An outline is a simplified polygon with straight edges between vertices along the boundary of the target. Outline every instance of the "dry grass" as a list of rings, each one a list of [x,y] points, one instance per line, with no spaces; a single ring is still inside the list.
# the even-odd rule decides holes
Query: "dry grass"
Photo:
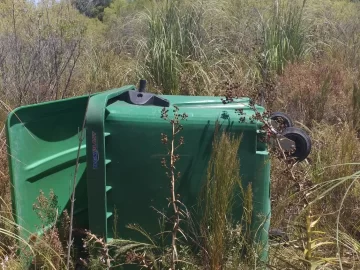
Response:
[[[360,188],[357,177],[359,169],[360,145],[358,137],[360,104],[359,72],[360,54],[359,16],[360,4],[354,1],[307,0],[303,9],[289,8],[288,1],[220,0],[200,1],[169,1],[141,1],[131,3],[121,0],[114,0],[112,5],[104,11],[104,22],[97,22],[84,17],[65,2],[48,9],[42,8],[43,15],[50,14],[50,20],[25,3],[6,1],[0,3],[0,80],[0,97],[7,103],[16,104],[23,93],[22,103],[52,99],[57,95],[71,96],[108,89],[136,81],[141,77],[147,77],[152,92],[192,95],[220,95],[230,88],[239,95],[255,97],[258,102],[263,92],[268,110],[287,112],[300,125],[306,125],[313,141],[313,149],[309,160],[295,166],[291,174],[286,166],[274,157],[272,164],[272,227],[285,229],[292,242],[287,246],[273,247],[271,251],[271,265],[276,269],[310,269],[317,255],[323,259],[335,257],[332,264],[322,262],[321,268],[340,268],[341,260],[344,269],[353,263],[358,268],[360,214],[358,209]],[[21,269],[22,262],[14,253],[16,246],[11,214],[10,186],[5,145],[2,141],[0,160],[0,225],[1,259],[11,269]],[[312,252],[304,252],[302,245],[309,246],[309,234],[296,225],[306,225],[306,218],[322,217],[315,227],[325,233],[323,241],[334,241],[336,245],[327,245]],[[43,239],[51,246],[37,245],[38,254],[46,254],[48,265],[61,263],[54,254],[61,254],[62,233],[52,230]],[[213,265],[218,265],[224,251],[223,235],[224,223],[218,218],[214,241],[210,236],[208,246],[213,247]],[[81,37],[81,42],[64,73],[55,73],[65,65],[72,47]],[[214,192],[229,192],[230,186],[219,186]],[[208,194],[218,200],[213,208],[222,206],[220,197]],[[304,197],[311,204],[311,213],[304,206]],[[221,157],[235,163],[234,154]],[[340,260],[336,255],[339,247],[343,248]],[[229,153],[233,154],[227,142],[223,141]],[[276,3],[280,3],[280,13],[276,12]],[[15,7],[15,25],[11,14]],[[295,1],[299,8],[305,2]],[[39,58],[38,51],[44,56]]]
[[[0,167],[1,165],[0,172],[0,228],[5,230],[5,232],[11,233],[15,232],[13,224],[14,220],[11,214],[12,213],[11,194],[10,189],[11,187],[9,174],[7,165],[8,163],[6,152],[6,144],[3,140],[2,144],[3,146],[0,155]],[[12,252],[11,247],[13,247],[15,243],[15,239],[11,235],[4,233],[0,233],[0,241],[1,245],[0,250],[6,250]]]
[[[322,60],[315,62],[305,62],[288,65],[284,70],[284,74],[278,77],[275,93],[276,99],[273,105],[273,110],[280,110],[286,112],[293,118],[309,127],[315,122],[319,123],[322,122],[334,124],[341,123],[351,120],[351,110],[348,109],[352,107],[352,78],[343,65],[335,61]]]
[[[340,241],[340,247],[343,251],[344,261],[354,260],[357,264],[355,257],[358,251],[356,249],[358,242],[356,238],[359,233],[358,213],[356,205],[358,205],[359,183],[356,175],[359,169],[358,161],[360,157],[360,143],[353,128],[346,123],[337,125],[321,124],[315,124],[311,131],[311,135],[313,142],[313,149],[309,159],[309,163],[296,166],[292,171],[295,177],[291,176],[286,166],[278,160],[274,160],[272,168],[272,226],[283,229],[289,236],[291,245],[285,248],[280,246],[280,250],[274,249],[273,252],[292,252],[298,255],[291,260],[287,257],[287,263],[302,262],[301,250],[290,250],[299,244],[300,240],[304,235],[296,224],[304,225],[308,211],[304,198],[310,204],[313,215],[321,218],[316,228],[324,233],[322,240],[332,242],[332,245],[328,245],[316,252],[320,258],[336,258],[335,265],[340,265],[336,255],[337,251],[336,240]],[[349,238],[342,240],[344,236],[352,235],[353,242],[349,243]],[[277,253],[273,260],[277,261],[277,256],[282,253]],[[339,236],[334,232],[339,231]]]
[[[213,154],[210,160],[207,177],[207,181],[204,187],[204,216],[202,222],[202,231],[206,253],[204,253],[204,267],[208,269],[221,269],[227,258],[225,257],[228,252],[228,229],[227,227],[232,223],[231,216],[232,205],[235,194],[234,191],[241,182],[239,175],[239,166],[240,162],[237,156],[241,139],[230,137],[228,134],[222,133],[219,138],[215,138],[213,145]]]

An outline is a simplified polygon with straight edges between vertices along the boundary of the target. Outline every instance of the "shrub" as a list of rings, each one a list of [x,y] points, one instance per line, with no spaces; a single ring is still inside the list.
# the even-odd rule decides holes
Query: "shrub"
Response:
[[[332,62],[319,61],[315,63],[305,62],[288,65],[282,76],[278,77],[275,93],[275,101],[271,110],[280,110],[289,113],[293,118],[311,128],[313,121],[318,122],[325,121],[333,124],[349,120],[351,116],[349,109],[351,106],[351,86],[348,74],[341,64]]]

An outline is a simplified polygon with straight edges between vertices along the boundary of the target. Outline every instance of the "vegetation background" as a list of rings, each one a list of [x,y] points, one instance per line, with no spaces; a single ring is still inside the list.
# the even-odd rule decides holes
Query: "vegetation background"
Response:
[[[312,136],[313,148],[309,159],[293,168],[290,174],[286,165],[277,159],[273,159],[271,179],[272,213],[271,227],[284,230],[288,238],[286,245],[276,243],[271,247],[269,269],[360,269],[360,187],[359,178],[360,143],[359,139],[360,97],[360,2],[347,0],[172,0],[91,0],[38,0],[34,2],[23,0],[0,0],[0,97],[2,125],[8,112],[17,106],[101,91],[127,84],[133,84],[141,78],[147,79],[151,91],[155,93],[192,95],[224,95],[229,88],[238,95],[251,97],[271,111],[281,111],[287,113]],[[5,138],[2,130],[0,185],[0,258],[3,269],[22,269],[22,259],[17,256],[11,209]],[[36,247],[25,239],[22,244],[44,256],[47,266],[60,270],[65,254],[60,231],[53,231],[44,242]],[[209,269],[247,269],[245,265],[228,262]],[[51,199],[39,198],[39,207],[43,210],[51,206]],[[183,255],[190,261],[191,256]]]

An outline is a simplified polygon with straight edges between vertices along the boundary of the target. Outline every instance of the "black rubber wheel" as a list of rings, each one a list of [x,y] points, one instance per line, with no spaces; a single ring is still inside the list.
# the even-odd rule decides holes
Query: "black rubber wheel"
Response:
[[[281,124],[281,121],[284,125],[284,128],[292,127],[294,126],[293,122],[290,117],[286,114],[281,112],[275,112],[270,115],[270,119],[274,120],[275,121],[279,121]]]
[[[269,229],[269,239],[272,240],[276,240],[289,241],[289,239],[286,233],[280,229],[274,228],[276,229]]]
[[[270,242],[274,242],[275,243],[280,244],[285,247],[289,246],[288,241],[289,243],[289,238],[285,232],[279,229],[270,229],[269,232],[269,238]]]
[[[311,145],[311,140],[308,134],[303,130],[299,128],[295,127],[287,127],[282,133],[283,136],[295,142],[296,149],[294,153],[292,153],[290,157],[292,157],[296,158],[296,160],[300,162],[306,159],[310,153],[311,151],[312,143]]]

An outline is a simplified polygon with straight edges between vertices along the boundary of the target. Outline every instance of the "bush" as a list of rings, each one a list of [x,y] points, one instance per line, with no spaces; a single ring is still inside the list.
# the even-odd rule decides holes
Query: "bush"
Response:
[[[351,100],[351,79],[349,75],[341,64],[332,62],[319,61],[314,63],[308,62],[297,63],[288,65],[284,71],[284,74],[278,77],[275,89],[275,101],[271,110],[280,110],[288,113],[293,118],[311,128],[313,122],[319,122],[324,121],[328,123],[334,124],[351,120],[351,113],[348,109],[352,107]]]

